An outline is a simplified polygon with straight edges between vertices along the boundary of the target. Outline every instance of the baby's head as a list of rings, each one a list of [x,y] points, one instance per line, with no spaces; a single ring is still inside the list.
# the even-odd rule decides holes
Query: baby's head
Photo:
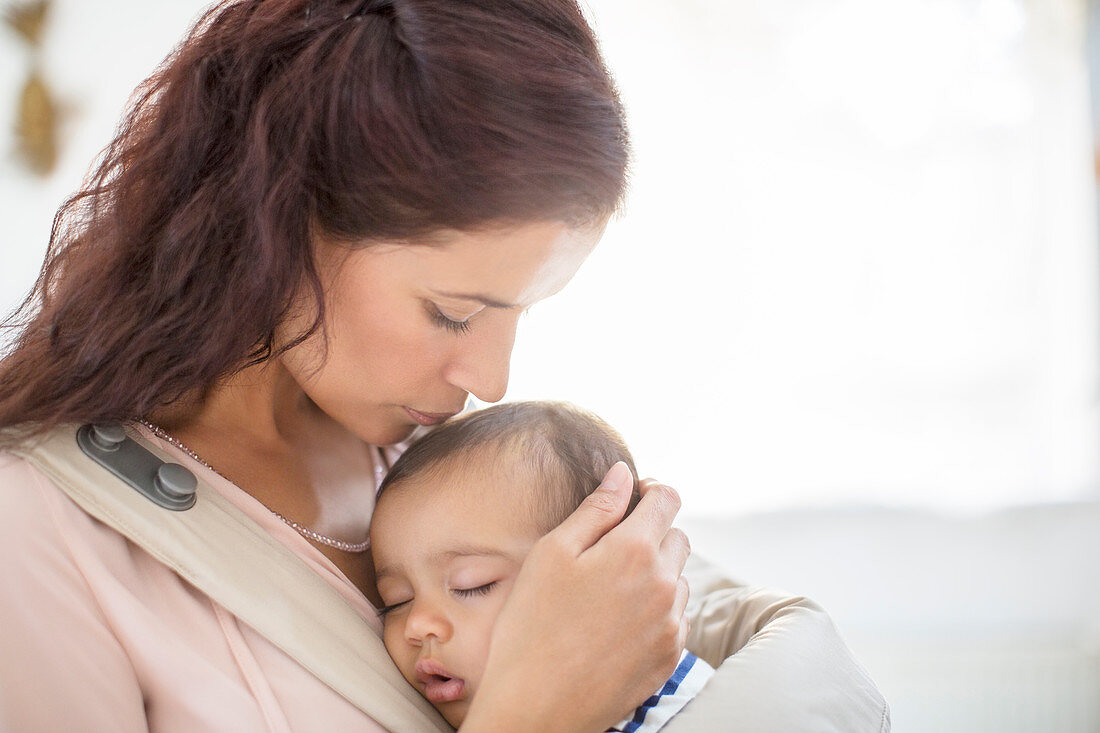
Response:
[[[405,678],[436,706],[451,724],[458,728],[479,685],[487,658],[493,625],[532,544],[566,518],[594,490],[614,463],[624,461],[636,477],[632,459],[621,437],[598,417],[561,402],[504,403],[448,422],[409,448],[385,478],[375,507],[370,534],[378,588],[384,604],[384,643]],[[631,509],[639,499],[636,484]]]

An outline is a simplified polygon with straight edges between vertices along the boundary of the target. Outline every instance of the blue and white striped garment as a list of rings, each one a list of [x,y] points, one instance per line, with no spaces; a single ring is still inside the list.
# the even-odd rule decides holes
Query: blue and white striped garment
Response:
[[[623,733],[653,733],[662,727],[692,699],[697,695],[715,671],[709,664],[685,650],[673,675],[658,691],[637,708],[633,714],[609,730]]]

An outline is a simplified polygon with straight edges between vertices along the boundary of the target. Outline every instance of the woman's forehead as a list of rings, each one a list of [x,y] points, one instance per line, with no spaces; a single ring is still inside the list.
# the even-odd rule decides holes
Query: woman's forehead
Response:
[[[350,252],[339,247],[322,248],[319,253],[323,270],[332,266],[344,278],[356,279],[358,274],[367,273],[374,282],[405,281],[426,289],[430,295],[495,307],[525,308],[558,292],[567,284],[596,245],[602,233],[602,227],[571,228],[559,222],[538,222],[474,232],[438,231],[424,243],[374,243]]]
[[[570,280],[598,242],[600,232],[572,229],[560,223],[536,223],[510,229],[453,234],[447,242],[439,246],[413,249],[410,253],[433,279],[429,282],[443,295],[510,307],[524,308],[557,292]]]

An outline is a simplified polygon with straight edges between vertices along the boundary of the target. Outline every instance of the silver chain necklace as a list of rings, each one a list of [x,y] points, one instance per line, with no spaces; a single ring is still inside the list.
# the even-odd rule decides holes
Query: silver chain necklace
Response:
[[[368,539],[358,543],[349,543],[320,534],[284,516],[275,510],[265,507],[275,516],[306,538],[348,553],[360,553],[366,551],[370,544]],[[228,481],[229,479],[177,439],[172,436],[162,428],[144,419],[139,422],[153,432],[155,435],[181,450],[209,470]]]

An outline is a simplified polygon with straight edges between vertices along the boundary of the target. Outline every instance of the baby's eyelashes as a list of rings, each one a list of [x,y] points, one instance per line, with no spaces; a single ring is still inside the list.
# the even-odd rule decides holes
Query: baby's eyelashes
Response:
[[[487,595],[489,593],[498,585],[498,581],[493,581],[476,587],[465,589],[452,589],[452,592],[459,596],[464,598]]]
[[[384,618],[389,613],[411,602],[412,599],[384,606],[377,611],[378,616]]]
[[[473,587],[467,588],[452,588],[451,592],[455,595],[461,598],[471,598],[488,595],[499,585],[499,581],[493,581]],[[383,606],[377,611],[378,617],[384,617],[391,612],[401,608],[411,603],[415,599],[411,598],[406,600]]]
[[[450,592],[455,596],[465,599],[470,598],[474,598],[488,595],[500,585],[500,581],[495,580],[482,584],[466,588],[450,588]],[[377,610],[378,617],[384,618],[387,614],[411,604],[415,600],[414,596],[401,601],[386,605]]]

